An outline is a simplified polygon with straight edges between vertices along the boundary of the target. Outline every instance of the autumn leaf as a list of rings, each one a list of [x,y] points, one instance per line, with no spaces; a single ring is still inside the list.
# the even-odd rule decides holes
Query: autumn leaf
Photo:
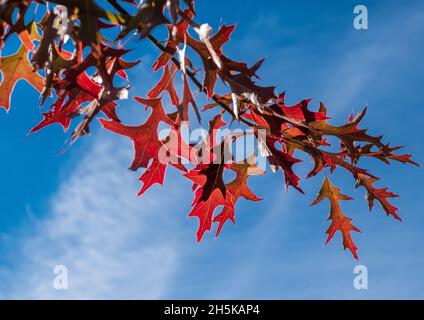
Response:
[[[205,233],[211,230],[213,221],[218,223],[216,238],[220,233],[222,228],[227,221],[231,221],[235,224],[235,205],[241,196],[250,201],[259,201],[263,199],[257,197],[250,189],[247,184],[247,180],[251,176],[264,174],[264,171],[258,168],[253,157],[250,157],[243,161],[229,165],[229,169],[236,172],[236,176],[234,180],[225,185],[225,194],[219,188],[215,188],[211,193],[206,200],[202,200],[203,189],[207,182],[207,175],[203,173],[199,169],[188,172],[185,176],[190,179],[195,183],[195,198],[193,202],[193,208],[189,215],[191,217],[197,217],[199,221],[199,226],[196,235],[198,242],[202,239]],[[222,211],[214,217],[214,213],[219,206],[223,206]],[[204,164],[202,168],[208,168]]]
[[[380,160],[387,164],[390,164],[390,161],[397,161],[406,164],[411,164],[419,167],[418,163],[412,160],[412,154],[395,154],[394,152],[403,148],[400,146],[394,147],[390,147],[390,145],[386,145],[386,148],[383,150],[379,149],[377,150],[373,150],[374,145],[370,144],[364,144],[366,145],[356,147],[358,155],[358,157],[369,157]]]
[[[329,152],[312,146],[307,144],[303,144],[301,149],[310,154],[314,162],[314,168],[308,173],[307,178],[311,178],[321,172],[324,168],[329,167],[332,173],[338,167],[343,168],[350,172],[355,178],[360,174],[372,176],[367,170],[356,166],[344,160],[346,154],[340,153]]]
[[[150,165],[140,177],[139,180],[143,183],[142,187],[139,192],[138,195],[139,196],[143,195],[152,185],[157,184],[163,185],[164,182],[167,165],[160,162],[158,158],[154,157],[152,162]]]
[[[205,137],[204,144],[208,148],[209,158],[207,158],[203,155],[203,162],[194,169],[197,176],[202,176],[207,177],[202,184],[202,187],[196,202],[206,201],[216,189],[220,191],[223,197],[225,197],[226,191],[225,185],[223,179],[224,168],[226,164],[225,161],[226,157],[229,153],[228,150],[228,146],[225,140],[221,141],[222,142],[217,141],[217,130],[225,125],[220,114],[210,121],[210,128],[208,137]]]
[[[233,71],[235,70],[239,71],[238,73],[230,72],[224,74],[220,73],[224,81],[228,82],[231,88],[232,92],[238,96],[241,96],[246,98],[257,107],[261,109],[272,99],[276,98],[274,91],[275,91],[275,86],[258,86],[252,78],[263,63],[263,60],[259,60],[253,67],[249,68],[244,63],[243,65],[233,62],[229,62],[224,59],[225,67],[226,68]]]
[[[28,49],[22,45],[18,51],[12,55],[0,58],[0,69],[2,76],[2,80],[0,86],[0,107],[4,108],[6,111],[10,111],[10,102],[11,96],[17,82],[22,79],[32,85],[37,91],[41,93],[44,87],[44,78],[36,72],[35,73],[28,59]]]
[[[342,212],[339,202],[343,200],[352,200],[352,198],[341,193],[339,189],[333,186],[327,176],[324,181],[317,198],[313,201],[311,205],[315,205],[321,202],[326,198],[329,200],[331,208],[330,211],[329,220],[331,220],[331,224],[327,231],[328,237],[326,241],[326,245],[332,239],[337,231],[341,232],[343,239],[343,243],[344,249],[348,248],[351,252],[355,259],[358,259],[357,248],[351,236],[351,232],[355,231],[360,232],[361,231],[351,224],[352,219],[344,215]]]
[[[262,199],[257,197],[250,189],[247,184],[247,181],[250,176],[262,175],[266,173],[255,165],[256,158],[252,156],[243,161],[236,163],[230,165],[230,169],[236,172],[236,176],[235,179],[226,185],[226,203],[222,210],[223,211],[214,217],[213,222],[218,222],[218,227],[216,233],[216,238],[221,233],[222,228],[227,221],[231,221],[235,225],[235,206],[239,198],[243,196],[246,200],[255,201],[261,201]]]
[[[142,104],[144,104],[152,109],[152,113],[144,124],[137,126],[126,126],[123,124],[114,120],[99,119],[104,128],[118,134],[129,137],[133,141],[134,151],[134,159],[129,169],[134,171],[140,168],[147,168],[150,160],[154,159],[157,155],[163,143],[159,140],[157,131],[160,121],[172,125],[172,121],[166,116],[160,98],[152,99],[145,99],[138,97],[134,98]]]
[[[176,53],[178,45],[184,42],[186,38],[186,33],[190,24],[188,20],[181,18],[175,25],[167,24],[168,34],[168,38],[165,45],[165,51],[161,53],[159,57],[156,60],[153,65],[154,71],[156,71],[165,66],[174,55]],[[184,11],[184,15],[189,18],[193,18],[193,14],[191,10]]]
[[[22,43],[27,49],[29,51],[33,52],[35,48],[33,40],[40,40],[41,38],[37,30],[35,22],[31,21],[28,23],[25,22],[25,15],[31,2],[32,1],[14,1],[14,3],[9,0],[7,4],[4,0],[0,5],[0,50],[2,45],[12,34],[16,33]],[[16,22],[13,16],[15,10],[19,10],[18,12]]]
[[[39,34],[35,23],[34,22],[30,23],[27,25],[24,24],[24,16],[20,15],[16,23],[11,26],[8,32],[8,35],[16,32],[17,33],[20,40],[24,46],[25,46],[28,51],[33,52],[35,49],[34,40],[41,40],[41,36]]]
[[[149,166],[142,174],[139,179],[143,184],[141,189],[138,194],[138,197],[142,195],[155,184],[163,185],[167,168],[170,165],[177,169],[186,173],[187,170],[183,163],[184,162],[197,163],[197,160],[195,150],[184,141],[179,130],[178,131],[175,126],[169,131],[169,134],[165,138],[161,140],[162,146],[162,153],[166,153],[167,157],[160,158],[164,155],[159,152],[152,160]]]
[[[99,42],[99,19],[106,19],[112,23],[116,24],[121,23],[125,23],[125,19],[121,16],[104,9],[94,0],[54,0],[55,3],[63,5],[67,7],[68,13],[69,15],[73,14],[79,20],[79,24],[74,24],[75,32],[78,37],[85,45],[94,46]]]
[[[157,26],[162,24],[166,24],[168,20],[163,14],[164,7],[166,3],[166,0],[144,0],[141,4],[140,8],[136,15],[134,16],[127,22],[125,30],[121,32],[119,38],[123,38],[129,34],[129,33],[137,28],[141,38],[145,37]]]
[[[284,172],[285,182],[286,189],[290,185],[299,191],[299,192],[303,193],[303,190],[298,186],[299,184],[300,178],[294,173],[293,168],[294,165],[301,162],[301,160],[295,158],[291,155],[285,151],[277,149],[276,145],[277,141],[275,139],[269,138],[267,141],[267,145],[269,152],[270,150],[270,155],[268,155],[268,160],[270,164],[271,168],[275,173],[279,168]]]
[[[180,108],[180,116],[182,121],[184,121],[188,122],[189,107],[191,105],[196,115],[198,121],[200,124],[201,118],[201,117],[194,98],[186,75],[184,73],[183,76],[183,97]]]
[[[212,97],[219,70],[218,66],[215,64],[211,58],[210,53],[205,44],[202,42],[194,40],[191,36],[187,35],[186,38],[187,44],[195,50],[199,55],[202,59],[205,72],[204,80],[203,84],[207,91],[208,98]],[[222,55],[222,48],[225,43],[229,40],[231,35],[235,28],[235,25],[229,26],[223,25],[218,31],[210,40],[211,45],[217,54],[221,59]]]
[[[164,51],[155,62],[153,66],[156,70],[164,66],[175,53],[179,44],[185,43],[196,51],[202,59],[205,72],[203,85],[206,89],[209,98],[212,96],[216,81],[219,72],[219,68],[211,57],[211,53],[206,44],[201,41],[197,41],[190,36],[187,31],[189,24],[187,20],[192,17],[192,11],[188,9],[181,14],[184,16],[175,26],[168,25],[169,37]],[[224,68],[227,72],[234,71],[238,71],[252,76],[254,72],[254,69],[249,69],[245,63],[238,63],[224,56],[222,52],[222,47],[229,39],[236,26],[227,26],[223,25],[218,31],[209,41],[215,54],[224,62]]]
[[[338,137],[342,142],[349,152],[352,161],[356,162],[358,156],[357,151],[354,145],[354,142],[368,142],[382,150],[386,151],[387,146],[381,142],[382,136],[377,137],[371,136],[367,134],[367,130],[358,128],[359,124],[367,112],[367,108],[366,108],[361,112],[349,123],[345,125],[337,127],[329,124],[325,121],[316,121],[311,124],[311,128],[315,130],[322,135],[332,135]]]
[[[174,76],[178,70],[176,66],[172,62],[170,70],[167,64],[163,68],[163,74],[161,78],[157,84],[151,89],[147,95],[150,98],[155,98],[159,97],[162,93],[166,91],[168,93],[172,103],[175,107],[179,105],[179,98],[174,85]]]
[[[369,204],[369,209],[372,210],[374,204],[374,200],[377,199],[388,216],[393,216],[397,221],[402,221],[398,214],[397,215],[398,208],[394,207],[389,201],[388,198],[396,198],[399,196],[389,191],[388,192],[388,188],[376,188],[372,185],[380,179],[373,177],[368,177],[359,173],[357,181],[357,187],[361,186],[366,189],[366,198]]]
[[[286,94],[282,92],[279,96],[277,101],[278,105],[281,109],[282,113],[286,116],[290,117],[302,122],[309,123],[316,121],[324,121],[329,119],[326,112],[320,111],[316,112],[310,111],[308,107],[312,99],[306,99],[294,105],[290,106],[286,105],[285,102]]]
[[[218,207],[226,204],[225,199],[221,192],[217,189],[213,191],[213,192],[206,201],[197,202],[198,198],[200,198],[201,189],[197,189],[195,199],[196,203],[193,208],[189,214],[189,217],[197,217],[199,221],[198,229],[196,235],[197,241],[200,242],[206,232],[210,231],[212,227],[212,222],[214,213],[217,208]]]

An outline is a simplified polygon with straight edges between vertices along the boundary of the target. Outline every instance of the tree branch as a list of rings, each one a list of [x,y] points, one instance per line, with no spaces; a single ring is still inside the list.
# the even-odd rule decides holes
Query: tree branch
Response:
[[[171,53],[153,36],[150,33],[147,37],[153,44],[163,52],[171,55],[171,61],[179,68],[181,68],[180,62],[174,57],[173,53]],[[206,89],[197,78],[194,72],[190,71],[191,70],[186,70],[186,72],[189,77],[196,86],[202,93],[207,94],[207,90]],[[226,111],[234,118],[236,118],[234,113],[232,109],[226,104],[218,97],[218,96],[214,95],[210,98],[219,105]],[[258,128],[257,126],[244,118],[240,117],[240,121],[246,125],[253,128]]]

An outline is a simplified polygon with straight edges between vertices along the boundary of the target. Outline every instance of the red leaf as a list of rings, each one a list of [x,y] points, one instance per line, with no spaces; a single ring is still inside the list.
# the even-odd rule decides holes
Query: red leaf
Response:
[[[293,171],[293,165],[302,161],[293,157],[293,156],[282,150],[278,150],[275,145],[276,140],[268,137],[267,142],[267,147],[271,153],[268,157],[269,162],[271,167],[273,171],[277,171],[278,169],[282,169],[284,173],[285,179],[285,183],[286,187],[291,186],[293,187],[302,193],[304,193],[302,189],[298,186],[300,179]]]
[[[186,38],[187,44],[195,50],[199,55],[202,59],[205,71],[204,82],[204,86],[207,91],[208,98],[212,97],[219,69],[218,68],[211,58],[209,51],[204,43],[194,40],[191,36],[187,35]],[[222,55],[222,47],[229,39],[236,26],[235,25],[227,26],[223,25],[218,31],[210,40],[212,46],[219,57],[223,56]]]
[[[376,188],[372,185],[380,180],[378,178],[368,177],[362,174],[358,174],[357,187],[362,186],[366,189],[367,195],[366,193],[366,198],[369,203],[369,209],[371,210],[374,204],[374,200],[377,199],[388,216],[391,215],[398,221],[402,221],[398,214],[397,215],[398,208],[394,207],[388,200],[388,198],[396,198],[399,196],[389,191],[388,192],[388,188]]]
[[[141,176],[139,180],[143,182],[143,186],[142,187],[138,194],[138,196],[140,196],[144,194],[152,185],[157,184],[163,185],[164,181],[165,174],[167,166],[166,164],[162,164],[157,157],[154,157],[152,162],[148,168]]]
[[[160,80],[153,89],[151,89],[147,95],[150,98],[156,98],[160,96],[164,91],[167,91],[171,99],[172,105],[179,106],[179,98],[174,86],[174,76],[178,70],[176,66],[171,62],[171,70],[169,70],[168,65],[165,65],[163,69],[163,74]]]
[[[30,133],[34,133],[47,126],[55,123],[59,123],[63,128],[66,133],[70,125],[72,115],[76,113],[78,109],[81,104],[87,101],[91,101],[91,98],[87,94],[83,93],[78,93],[75,98],[70,95],[68,100],[63,104],[66,97],[65,95],[61,96],[53,105],[54,109],[46,113],[43,113],[44,119],[37,125],[31,129]]]
[[[248,200],[253,201],[259,201],[263,199],[257,197],[250,189],[247,184],[248,177],[254,175],[261,175],[265,173],[264,171],[260,169],[254,164],[254,158],[249,158],[245,161],[230,165],[230,168],[236,172],[236,176],[233,181],[226,185],[226,203],[221,213],[216,216],[213,221],[219,223],[216,233],[216,238],[220,233],[223,226],[228,220],[235,224],[235,207],[236,203],[241,196]]]
[[[197,163],[194,151],[182,138],[180,132],[173,127],[166,139],[161,140],[163,151],[170,154],[165,158],[161,159],[160,151],[153,160],[150,165],[141,176],[139,180],[143,182],[143,185],[138,195],[140,196],[146,192],[152,185],[157,184],[163,185],[166,169],[169,164],[182,171],[187,173],[187,170],[181,162],[184,158],[192,163]]]
[[[285,103],[285,93],[279,95],[278,105],[286,116],[290,117],[302,122],[309,123],[315,121],[321,121],[329,119],[325,112],[312,112],[307,108],[311,100],[309,99],[303,100],[299,103],[292,106],[287,106]]]
[[[150,161],[156,157],[163,143],[158,138],[157,128],[160,122],[164,122],[172,125],[172,121],[166,116],[160,99],[145,99],[137,97],[135,99],[139,102],[152,108],[152,113],[144,124],[137,126],[126,126],[116,121],[112,120],[108,121],[103,119],[99,119],[103,126],[103,127],[118,134],[129,137],[133,142],[135,155],[132,163],[129,169],[134,171],[142,167],[146,169]]]
[[[220,233],[223,226],[227,221],[231,221],[235,224],[235,206],[239,198],[243,197],[248,200],[253,201],[258,201],[262,200],[255,195],[250,189],[247,184],[248,177],[254,175],[261,175],[265,172],[261,170],[253,163],[254,158],[249,158],[245,161],[238,163],[234,163],[229,166],[231,170],[236,171],[236,178],[225,186],[226,191],[224,196],[222,192],[216,187],[205,201],[201,199],[203,188],[207,182],[207,178],[203,175],[199,175],[199,170],[193,170],[184,175],[195,182],[196,189],[195,196],[193,203],[193,208],[189,215],[191,217],[196,216],[199,220],[199,225],[197,233],[197,241],[200,241],[205,233],[211,230],[212,226],[212,222],[218,222],[218,227],[216,233],[216,238]],[[223,206],[222,211],[214,217],[214,213],[218,206]],[[203,168],[207,167],[205,164]]]
[[[184,19],[179,19],[181,20],[174,25],[170,24],[167,25],[169,35],[165,46],[166,48],[165,52],[162,52],[158,59],[153,63],[153,67],[155,72],[167,64],[173,55],[176,53],[178,45],[183,42],[188,28],[190,24],[188,20]],[[189,18],[193,18],[192,10],[188,9],[183,12]]]
[[[183,76],[183,99],[181,105],[181,120],[187,122],[189,121],[188,112],[189,114],[189,105],[191,105],[197,117],[197,119],[200,123],[200,114],[199,112],[192,93],[188,82],[187,77],[184,73]]]
[[[63,128],[66,133],[70,125],[72,118],[79,113],[80,107],[83,103],[90,102],[98,98],[98,96],[101,91],[101,86],[96,83],[84,72],[77,77],[75,86],[69,85],[70,89],[63,89],[59,91],[58,98],[53,105],[54,109],[46,113],[43,113],[44,119],[36,126],[31,131],[31,133],[35,132],[47,126],[58,122]],[[120,122],[115,110],[117,105],[115,102],[109,102],[102,107],[101,111],[110,119]]]
[[[338,137],[342,142],[347,149],[352,160],[356,163],[358,156],[357,150],[354,145],[354,142],[367,142],[385,151],[389,151],[386,146],[381,142],[382,136],[376,137],[371,136],[367,134],[367,130],[359,129],[358,126],[360,122],[366,114],[367,108],[365,108],[362,112],[358,114],[354,120],[347,124],[339,127],[333,126],[329,124],[325,121],[316,121],[311,123],[311,127],[315,130],[322,135],[330,135]],[[322,111],[327,109],[322,105]]]
[[[225,205],[226,203],[225,199],[222,194],[218,189],[215,189],[207,200],[196,203],[192,210],[189,214],[189,217],[198,217],[199,221],[199,226],[196,235],[198,243],[203,237],[204,233],[211,230],[213,217],[214,212],[218,206]],[[201,189],[196,190],[196,198],[200,198]]]

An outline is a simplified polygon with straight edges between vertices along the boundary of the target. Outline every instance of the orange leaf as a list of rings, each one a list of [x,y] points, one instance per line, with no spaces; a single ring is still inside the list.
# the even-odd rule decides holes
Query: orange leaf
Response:
[[[352,238],[350,233],[353,231],[359,232],[361,231],[350,223],[352,219],[346,216],[342,213],[341,208],[339,202],[342,200],[352,200],[352,198],[341,193],[339,189],[333,186],[327,176],[324,181],[317,198],[313,201],[311,205],[315,205],[321,202],[326,198],[329,200],[331,207],[329,218],[332,222],[326,233],[329,235],[326,241],[326,244],[332,239],[337,231],[340,231],[342,233],[344,249],[348,248],[352,253],[355,259],[358,259],[357,248]]]
[[[0,70],[2,74],[2,81],[0,85],[0,107],[4,108],[6,111],[10,111],[10,102],[11,96],[17,82],[21,79],[23,79],[33,86],[37,91],[41,93],[44,87],[44,78],[36,72],[35,73],[28,59],[28,50],[23,44],[15,54],[0,58]]]

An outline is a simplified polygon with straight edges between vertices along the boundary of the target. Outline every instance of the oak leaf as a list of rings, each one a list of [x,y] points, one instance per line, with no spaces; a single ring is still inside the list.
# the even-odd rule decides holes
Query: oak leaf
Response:
[[[12,55],[0,58],[0,69],[2,76],[2,80],[0,86],[0,107],[4,108],[6,111],[10,111],[10,102],[11,96],[17,82],[22,79],[24,80],[34,87],[40,94],[44,88],[44,79],[39,73],[35,72],[28,59],[28,49],[22,45],[17,52]]]
[[[331,207],[329,216],[329,220],[331,220],[331,224],[327,231],[328,237],[325,244],[328,244],[334,236],[337,231],[341,232],[343,239],[343,243],[344,249],[348,248],[351,252],[355,259],[358,259],[357,248],[351,236],[352,231],[359,232],[361,231],[350,223],[352,219],[344,215],[342,212],[339,202],[343,200],[352,200],[352,198],[341,193],[339,189],[333,186],[327,176],[324,181],[317,198],[313,201],[311,205],[315,205],[323,201],[326,197],[329,201]]]
[[[402,221],[397,213],[398,209],[389,202],[388,198],[396,198],[399,196],[389,191],[388,192],[388,188],[378,188],[374,187],[374,183],[380,180],[374,177],[368,177],[360,173],[358,176],[356,187],[363,186],[366,190],[366,198],[369,204],[369,209],[372,210],[374,204],[374,200],[377,199],[388,216],[393,216],[393,218],[399,221]]]

